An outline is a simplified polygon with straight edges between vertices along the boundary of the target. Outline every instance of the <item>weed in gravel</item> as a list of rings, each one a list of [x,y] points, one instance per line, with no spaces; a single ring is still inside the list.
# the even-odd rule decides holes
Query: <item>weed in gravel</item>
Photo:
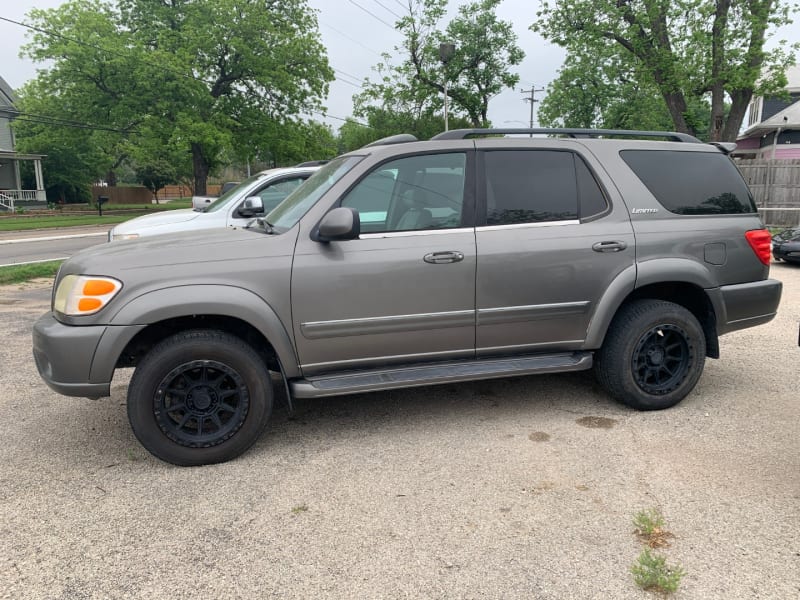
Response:
[[[306,512],[310,509],[308,507],[306,504],[302,504],[294,507],[290,511],[295,515]]]
[[[682,578],[686,573],[679,565],[667,565],[666,557],[651,553],[649,548],[645,548],[631,568],[631,572],[637,585],[644,590],[654,591],[665,595],[676,592]]]
[[[636,535],[651,548],[669,547],[669,540],[673,535],[665,529],[665,524],[663,515],[655,507],[647,510],[642,510],[635,515],[633,521]]]

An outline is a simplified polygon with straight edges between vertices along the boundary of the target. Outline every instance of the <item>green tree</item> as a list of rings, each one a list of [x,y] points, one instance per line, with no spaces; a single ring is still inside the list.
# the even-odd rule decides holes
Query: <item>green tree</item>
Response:
[[[538,117],[541,124],[548,127],[603,128],[612,129],[670,130],[674,127],[671,117],[657,87],[647,72],[638,72],[631,57],[617,54],[612,46],[596,48],[591,52],[572,52],[568,54],[557,78],[548,86],[546,95],[539,106]],[[710,108],[705,98],[689,98],[689,106],[685,118],[690,127],[702,138],[708,137],[706,131],[698,131],[709,122]]]
[[[380,112],[400,115],[399,121],[428,119],[442,110],[445,78],[448,83],[447,95],[450,100],[450,110],[455,117],[465,117],[474,128],[488,126],[488,101],[507,87],[513,87],[519,80],[519,76],[510,70],[524,59],[524,52],[518,47],[511,23],[496,19],[496,9],[502,0],[477,0],[461,6],[456,17],[442,31],[438,27],[446,12],[447,0],[408,0],[407,13],[397,21],[396,27],[404,36],[403,43],[394,50],[404,59],[399,65],[391,65],[388,54],[375,69],[381,78],[377,83],[365,82],[365,92],[355,97],[355,114],[362,118],[379,117]],[[444,66],[439,55],[440,43],[454,43],[456,52]]]
[[[72,0],[53,10],[32,10],[28,21],[38,29],[25,49],[30,58],[53,63],[40,75],[34,91],[54,97],[61,108],[57,116],[81,115],[88,122],[108,124],[123,131],[117,139],[115,163],[123,157],[124,150],[149,135],[168,140],[191,157],[195,193],[205,193],[207,177],[227,151],[272,132],[276,140],[297,128],[274,126],[291,122],[289,116],[319,109],[333,75],[318,38],[316,15],[303,0],[119,0],[116,5],[97,0]]]
[[[602,0],[556,0],[552,2],[545,0],[532,27],[550,41],[566,48],[570,56],[616,56],[621,63],[628,63],[646,86],[652,85],[661,97],[676,130],[693,134],[706,133],[710,140],[735,140],[753,93],[771,94],[785,87],[785,70],[793,61],[794,46],[783,45],[769,53],[764,48],[769,28],[789,22],[790,5],[782,0]],[[710,109],[708,120],[703,124],[692,122],[703,99],[707,99]],[[573,66],[583,61],[573,59]]]

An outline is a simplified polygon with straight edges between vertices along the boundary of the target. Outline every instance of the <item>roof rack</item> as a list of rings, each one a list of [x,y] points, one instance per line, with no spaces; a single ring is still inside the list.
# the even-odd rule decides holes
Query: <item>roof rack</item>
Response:
[[[379,139],[363,146],[363,148],[367,148],[384,145],[389,145],[419,141],[416,137],[410,134],[398,134]]]
[[[478,129],[460,129],[447,131],[434,136],[431,140],[459,140],[478,135],[523,134],[539,134],[562,135],[574,138],[592,138],[604,136],[629,137],[639,138],[644,137],[650,137],[665,138],[671,141],[691,143],[702,143],[699,139],[688,134],[676,132],[600,129],[552,128],[492,128]]]

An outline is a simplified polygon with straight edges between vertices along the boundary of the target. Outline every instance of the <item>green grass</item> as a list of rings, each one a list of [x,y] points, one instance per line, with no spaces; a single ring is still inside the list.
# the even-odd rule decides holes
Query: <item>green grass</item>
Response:
[[[19,283],[40,277],[50,278],[54,277],[62,261],[51,261],[47,262],[16,266],[0,267],[0,285],[5,285]]]
[[[72,210],[68,209],[52,214],[38,216],[0,217],[0,231],[15,231],[50,228],[93,225],[117,224],[143,214],[168,210],[191,208],[191,199],[173,201],[167,204],[151,205],[133,204],[105,205],[104,210],[108,211],[119,210],[129,210],[129,213],[120,215],[105,215],[101,217],[97,214],[73,214]],[[89,206],[83,209],[96,211],[96,207]],[[30,215],[31,211],[25,214]]]
[[[16,231],[49,228],[94,225],[113,224],[120,223],[130,219],[137,215],[121,215],[105,216],[77,215],[73,216],[51,215],[53,216],[29,217],[9,217],[0,219],[0,231]]]
[[[650,508],[652,509],[643,510],[639,512],[634,516],[633,523],[639,536],[651,536],[656,530],[663,529],[665,524],[663,516],[657,508]]]
[[[631,572],[637,585],[643,589],[658,592],[665,595],[677,591],[680,581],[686,573],[679,565],[667,565],[665,556],[651,553],[649,549],[645,548],[631,568]]]

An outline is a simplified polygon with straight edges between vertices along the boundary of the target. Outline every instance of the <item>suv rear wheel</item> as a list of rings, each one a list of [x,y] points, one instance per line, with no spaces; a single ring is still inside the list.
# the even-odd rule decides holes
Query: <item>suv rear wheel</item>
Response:
[[[595,371],[600,384],[615,398],[631,407],[641,410],[656,410],[668,408],[680,402],[695,386],[703,371],[706,351],[705,337],[701,325],[692,313],[678,304],[659,300],[638,300],[622,307],[613,320],[602,348],[597,354]]]
[[[216,330],[192,330],[173,335],[156,345],[139,363],[129,384],[127,405],[129,419],[136,437],[155,456],[170,463],[186,466],[223,462],[236,457],[246,450],[257,440],[264,428],[271,412],[273,393],[268,370],[253,348],[237,337]]]

